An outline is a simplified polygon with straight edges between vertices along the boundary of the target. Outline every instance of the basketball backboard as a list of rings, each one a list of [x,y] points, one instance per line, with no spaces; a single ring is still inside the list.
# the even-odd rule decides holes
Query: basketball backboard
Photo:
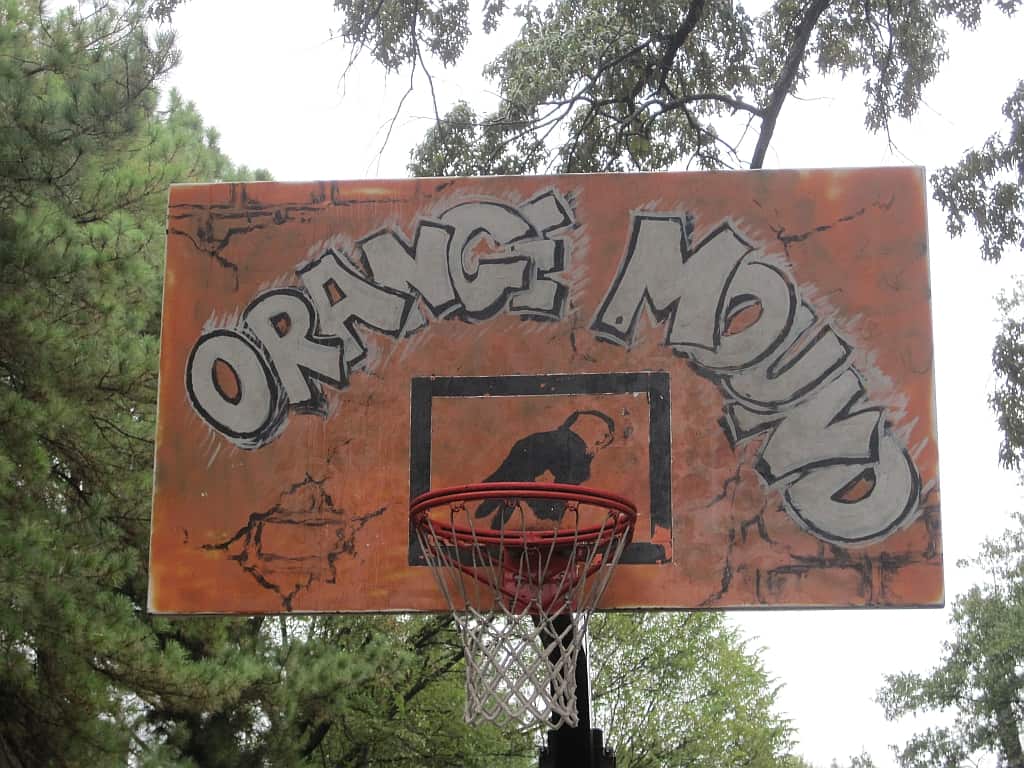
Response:
[[[170,196],[151,554],[150,608],[156,612],[431,611],[446,608],[409,527],[409,499],[432,488],[485,481],[541,480],[592,486],[633,499],[640,519],[601,605],[606,608],[936,605],[943,599],[924,180],[921,169],[888,169],[571,176],[174,186]]]

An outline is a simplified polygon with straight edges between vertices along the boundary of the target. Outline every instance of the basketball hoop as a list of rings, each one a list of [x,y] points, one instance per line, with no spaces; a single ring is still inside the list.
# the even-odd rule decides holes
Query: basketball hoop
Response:
[[[576,662],[591,613],[597,606],[636,522],[636,506],[620,496],[582,486],[535,483],[488,483],[440,489],[419,496],[411,504],[410,518],[427,561],[449,605],[462,638],[466,660],[466,722],[508,722],[523,726],[538,722],[575,727],[578,721],[576,702]]]

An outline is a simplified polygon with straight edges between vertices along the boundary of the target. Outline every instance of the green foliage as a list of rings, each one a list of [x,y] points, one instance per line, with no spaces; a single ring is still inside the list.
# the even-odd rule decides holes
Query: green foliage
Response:
[[[372,56],[390,71],[399,69],[408,64],[422,63],[424,55],[434,55],[446,65],[453,64],[467,43],[470,33],[468,0],[435,0],[411,3],[405,0],[335,0],[334,6],[345,14],[345,21],[337,34],[357,50],[369,48]],[[489,0],[484,5],[485,18],[490,25],[503,8],[503,0]]]
[[[1016,768],[1024,766],[1021,732],[1024,721],[1024,525],[987,544],[978,562],[989,574],[990,582],[975,586],[953,604],[954,639],[946,645],[942,664],[926,676],[907,674],[891,677],[880,698],[890,717],[930,710],[945,710],[953,716],[952,724],[932,727],[912,738],[897,755],[902,765],[914,768],[958,766],[977,760],[978,755],[996,755],[1001,765]],[[1024,81],[1020,81],[1002,109],[1009,128],[1002,134],[994,134],[979,148],[969,150],[957,164],[942,169],[932,177],[936,198],[946,210],[948,232],[958,237],[972,223],[982,238],[982,258],[998,262],[1009,250],[1024,249]],[[990,399],[1003,433],[999,459],[1004,466],[1020,471],[1024,448],[1024,324],[1021,314],[1024,285],[1019,279],[1014,289],[998,298],[1004,324],[995,342],[992,360],[998,383]],[[1009,15],[1016,11],[1020,0],[997,3]]]
[[[869,754],[863,751],[860,755],[852,756],[849,761],[849,768],[876,768],[875,764]],[[833,759],[830,768],[846,768]]]
[[[592,642],[593,693],[596,720],[606,727],[605,740],[615,748],[619,768],[690,766],[749,766],[753,767],[798,766],[801,761],[790,754],[792,726],[773,711],[776,691],[759,661],[719,613],[612,613],[596,615],[591,624]]]
[[[879,698],[889,719],[930,711],[947,711],[952,717],[951,724],[932,727],[914,736],[896,755],[904,768],[950,768],[976,762],[981,754],[995,755],[1002,765],[1014,768],[1024,765],[1024,748],[1021,741],[1021,725],[1024,720],[1024,515],[1017,515],[1018,526],[986,544],[976,563],[984,568],[991,580],[973,588],[954,602],[953,611],[954,638],[944,644],[942,663],[926,675],[907,673],[889,676]]]
[[[238,173],[219,152],[192,107],[173,97],[165,113],[158,113],[156,83],[177,60],[171,34],[147,32],[148,12],[143,3],[81,5],[46,15],[39,3],[4,0],[0,9],[0,315],[4,330],[0,348],[0,683],[0,754],[12,765],[123,765],[156,723],[153,713],[172,710],[199,714],[233,706],[265,672],[257,660],[242,658],[230,637],[234,624],[150,622],[145,615],[145,569],[166,190],[170,182]]]
[[[542,161],[544,156],[543,145],[526,135],[521,135],[509,120],[492,117],[479,120],[472,108],[463,101],[454,106],[441,122],[429,129],[424,140],[412,153],[409,170],[414,176],[446,176],[513,175],[528,173]]]
[[[477,120],[470,108],[461,106],[445,117],[413,158],[412,171],[446,166],[437,157],[475,155],[474,167],[497,170],[508,166],[566,171],[655,170],[682,163],[708,168],[761,167],[786,98],[796,93],[813,73],[860,77],[865,91],[865,124],[871,131],[885,131],[893,118],[911,118],[919,108],[924,88],[934,79],[947,55],[945,30],[952,22],[971,29],[980,22],[983,0],[893,0],[885,3],[778,0],[757,15],[727,0],[556,0],[548,3],[524,2],[510,12],[520,27],[518,37],[486,69],[501,99],[496,113]],[[340,36],[352,45],[353,57],[366,51],[387,69],[426,70],[424,54],[429,52],[449,66],[458,60],[470,37],[468,6],[461,2],[402,3],[336,0],[335,5],[345,16]],[[484,29],[489,32],[505,14],[504,1],[484,4]],[[985,153],[990,163],[1008,163],[1003,146],[992,146]],[[1013,13],[1019,0],[1001,0],[994,4],[1004,13]]]
[[[528,734],[502,733],[491,727],[472,728],[464,722],[462,648],[448,617],[378,616],[350,616],[287,621],[303,626],[302,636],[287,643],[289,660],[283,688],[276,693],[282,729],[271,735],[278,747],[270,765],[323,764],[342,766],[386,765],[413,768],[421,766],[527,766],[535,762],[535,750]],[[361,670],[358,679],[336,674],[332,668],[340,665]]]
[[[963,234],[969,221],[973,223],[982,238],[982,255],[986,260],[999,261],[1007,248],[1024,249],[1024,112],[1024,81],[1020,81],[1003,108],[1003,114],[1010,126],[1005,136],[994,134],[979,148],[968,151],[956,165],[944,168],[932,177],[936,198],[947,211],[947,229],[955,236]]]
[[[1000,450],[1000,461],[1005,467],[1020,470],[1024,451],[1024,318],[1021,311],[1024,300],[1024,286],[1019,280],[1012,293],[1003,293],[998,300],[1003,319],[1003,326],[995,342],[993,353],[993,367],[998,379],[997,387],[989,400],[997,414],[1003,438]]]

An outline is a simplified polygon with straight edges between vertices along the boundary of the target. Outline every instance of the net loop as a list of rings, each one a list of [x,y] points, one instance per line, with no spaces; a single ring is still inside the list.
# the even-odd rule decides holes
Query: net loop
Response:
[[[444,595],[462,639],[466,660],[466,720],[523,726],[546,722],[552,727],[577,725],[575,664],[591,618],[636,523],[636,506],[622,496],[582,486],[548,483],[487,483],[440,489],[418,496],[411,505],[410,518],[426,560]]]

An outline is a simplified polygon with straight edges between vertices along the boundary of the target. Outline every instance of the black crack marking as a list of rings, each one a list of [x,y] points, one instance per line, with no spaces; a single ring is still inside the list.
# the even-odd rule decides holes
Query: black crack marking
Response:
[[[889,211],[893,207],[896,198],[895,193],[891,193],[889,199],[884,202],[877,200],[872,204],[873,207],[884,211]]]
[[[570,316],[569,318],[571,323],[569,337],[571,352],[570,360],[575,360],[578,358],[591,363],[596,362],[596,358],[592,355],[584,351],[580,351],[577,341],[578,337],[578,332],[587,330],[585,323],[582,322],[577,313],[573,312],[575,305],[570,301]],[[589,337],[589,334],[584,335]]]
[[[355,440],[350,437],[333,443],[328,451],[326,458],[326,463],[330,465],[334,464],[341,452]]]
[[[874,571],[874,563],[869,556],[851,557],[846,551],[832,547],[832,556],[824,555],[816,557],[793,556],[793,563],[771,569],[764,573],[764,578],[759,572],[758,585],[759,599],[763,602],[768,602],[768,597],[760,592],[763,588],[769,593],[779,594],[784,591],[787,583],[791,583],[793,579],[804,580],[811,574],[821,571],[839,570],[855,573],[858,579],[858,595],[866,605],[876,605],[882,602],[875,594]]]
[[[209,228],[200,226],[197,230],[197,236],[185,230],[172,227],[168,229],[168,234],[181,236],[189,240],[195,250],[207,254],[219,265],[224,268],[232,271],[235,291],[239,289],[238,265],[222,256],[221,252],[236,231],[229,229],[227,234],[220,244],[212,243],[212,226]]]
[[[931,560],[941,556],[939,543],[941,534],[940,511],[939,503],[936,501],[923,503],[919,519],[923,520],[928,536],[928,542],[923,555],[926,560]],[[933,490],[929,495],[932,499],[936,496]]]
[[[189,240],[197,251],[206,254],[222,267],[234,271],[235,291],[239,288],[238,265],[222,255],[232,240],[250,233],[296,221],[302,223],[311,221],[314,214],[334,208],[342,208],[363,205],[392,205],[406,201],[402,199],[386,198],[352,199],[342,196],[337,183],[331,183],[329,193],[322,190],[312,194],[310,202],[294,202],[266,206],[250,196],[245,185],[233,185],[228,203],[206,204],[181,203],[170,206],[169,220],[177,222],[192,221],[205,214],[206,218],[197,222],[195,235],[179,227],[168,227],[168,234],[179,235]],[[228,227],[223,236],[217,237],[215,224],[244,219],[245,225]]]
[[[739,462],[736,467],[735,472],[723,481],[721,491],[706,503],[699,508],[708,509],[729,498],[734,498],[738,484],[741,480],[741,475],[744,464]]]
[[[774,544],[768,532],[765,518],[765,514],[767,506],[767,501],[765,501],[757,513],[752,517],[741,522],[740,529],[741,539],[745,543],[748,537],[748,531],[752,526],[756,531],[757,535],[760,539],[769,544]]]
[[[735,529],[730,529],[725,561],[722,569],[719,588],[704,599],[701,603],[701,607],[708,607],[719,602],[730,588],[733,576],[733,568],[731,560],[734,547],[736,543],[736,534]]]
[[[890,605],[895,598],[890,591],[891,581],[906,567],[922,565],[941,568],[942,560],[939,551],[939,525],[938,506],[933,504],[923,508],[921,516],[928,532],[928,539],[922,550],[897,553],[884,552],[871,556],[850,551],[836,545],[819,545],[817,555],[790,554],[791,563],[766,570],[758,570],[755,576],[755,593],[757,602],[763,604],[777,603],[794,579],[802,581],[821,571],[847,571],[857,574],[860,602],[849,601],[851,605],[858,604],[873,606]]]
[[[281,493],[276,503],[267,510],[251,514],[244,526],[225,541],[203,545],[201,549],[223,551],[255,579],[260,586],[277,594],[285,611],[292,611],[294,598],[317,582],[337,584],[337,562],[341,557],[357,557],[356,543],[357,535],[369,521],[384,514],[386,507],[381,507],[365,514],[355,515],[337,507],[331,497],[324,489],[325,479],[314,479],[309,474]],[[294,550],[295,534],[317,547],[307,552]]]
[[[840,217],[832,223],[820,225],[802,233],[792,234],[786,234],[785,227],[770,227],[771,231],[775,234],[778,239],[788,251],[788,246],[792,243],[802,242],[817,234],[829,231],[840,224],[853,221],[865,215],[868,209],[861,208],[853,213]]]
[[[719,601],[727,592],[731,584],[733,576],[732,556],[736,543],[737,536],[735,528],[731,528],[728,533],[728,542],[725,554],[725,561],[722,567],[719,589],[707,596],[701,603],[701,607],[707,607]],[[723,481],[721,491],[707,503],[700,507],[708,510],[725,499],[734,498],[737,487],[741,479],[742,463],[736,466],[735,472]],[[746,539],[745,528],[741,533],[742,539]],[[765,509],[762,505],[761,514]]]

